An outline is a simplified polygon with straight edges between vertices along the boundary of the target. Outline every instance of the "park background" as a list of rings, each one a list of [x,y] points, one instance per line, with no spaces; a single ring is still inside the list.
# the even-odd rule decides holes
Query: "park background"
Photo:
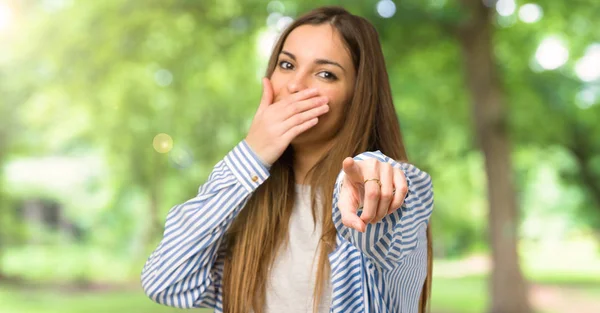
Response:
[[[484,312],[553,312],[600,312],[600,2],[596,0],[549,0],[534,2],[510,0],[364,0],[360,1],[124,0],[0,0],[0,313],[101,312],[145,313],[180,312],[149,301],[140,287],[139,276],[145,260],[158,243],[168,209],[194,196],[214,165],[245,136],[261,95],[260,83],[274,39],[296,16],[319,5],[341,5],[371,21],[380,33],[395,102],[411,162],[432,174],[435,190],[435,209],[432,219],[435,258],[432,303],[433,313]]]

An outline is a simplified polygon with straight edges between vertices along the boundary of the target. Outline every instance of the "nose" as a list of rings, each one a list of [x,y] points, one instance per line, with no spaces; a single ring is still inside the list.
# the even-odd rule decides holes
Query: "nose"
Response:
[[[307,88],[306,75],[299,71],[298,71],[291,76],[287,84],[287,89],[290,94],[294,94],[295,93],[303,90]]]

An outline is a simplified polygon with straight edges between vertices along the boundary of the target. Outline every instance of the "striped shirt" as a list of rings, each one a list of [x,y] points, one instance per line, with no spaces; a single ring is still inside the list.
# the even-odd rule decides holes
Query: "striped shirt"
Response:
[[[416,313],[422,288],[427,272],[427,248],[426,229],[433,206],[433,193],[431,180],[428,174],[409,164],[397,162],[378,151],[363,153],[353,158],[358,161],[370,158],[389,163],[403,171],[407,180],[408,192],[402,207],[375,224],[368,224],[364,233],[344,226],[337,204],[344,172],[340,171],[336,180],[332,208],[332,216],[337,232],[335,250],[328,255],[331,266],[331,313],[363,312],[383,313],[387,312]],[[269,172],[246,142],[242,141],[219,162],[215,166],[207,181],[199,187],[197,196],[172,208],[167,216],[163,238],[147,260],[141,274],[142,285],[147,295],[157,303],[180,308],[192,308],[203,307],[214,308],[216,312],[223,312],[222,281],[226,248],[222,244],[224,234],[252,194],[269,176]]]

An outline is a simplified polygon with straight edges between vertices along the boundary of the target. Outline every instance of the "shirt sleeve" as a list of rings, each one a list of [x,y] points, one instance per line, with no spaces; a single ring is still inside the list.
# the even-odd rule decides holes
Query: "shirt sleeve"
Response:
[[[374,158],[382,162],[390,163],[393,167],[401,169],[406,176],[408,188],[408,192],[401,208],[390,214],[376,224],[367,224],[365,233],[363,233],[343,225],[341,213],[338,207],[338,200],[341,189],[341,184],[345,175],[342,169],[336,180],[333,198],[332,213],[333,221],[338,232],[338,236],[351,243],[374,263],[385,269],[391,269],[397,266],[403,259],[407,255],[413,251],[417,245],[419,230],[427,227],[433,208],[433,189],[430,175],[410,164],[398,162],[386,156],[379,151],[365,152],[353,158],[357,161]]]
[[[216,164],[207,181],[199,187],[198,194],[193,198],[171,208],[167,216],[162,240],[147,260],[141,274],[141,283],[148,297],[161,304],[180,308],[215,307],[219,294],[217,289],[221,287],[225,247],[221,246],[223,236],[252,194],[269,176],[268,168],[264,166],[246,142],[242,141],[220,161]]]

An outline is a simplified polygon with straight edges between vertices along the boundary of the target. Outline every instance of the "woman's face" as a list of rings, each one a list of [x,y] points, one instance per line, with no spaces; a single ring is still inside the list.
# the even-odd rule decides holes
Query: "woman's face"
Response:
[[[296,28],[289,34],[278,57],[277,65],[271,77],[274,94],[274,102],[278,101],[289,95],[308,88],[317,88],[320,95],[328,97],[330,108],[329,112],[319,117],[319,123],[312,128],[301,134],[293,140],[291,144],[321,143],[329,141],[337,131],[341,121],[343,108],[352,98],[356,75],[350,54],[337,31],[329,24],[320,25],[303,25]]]

